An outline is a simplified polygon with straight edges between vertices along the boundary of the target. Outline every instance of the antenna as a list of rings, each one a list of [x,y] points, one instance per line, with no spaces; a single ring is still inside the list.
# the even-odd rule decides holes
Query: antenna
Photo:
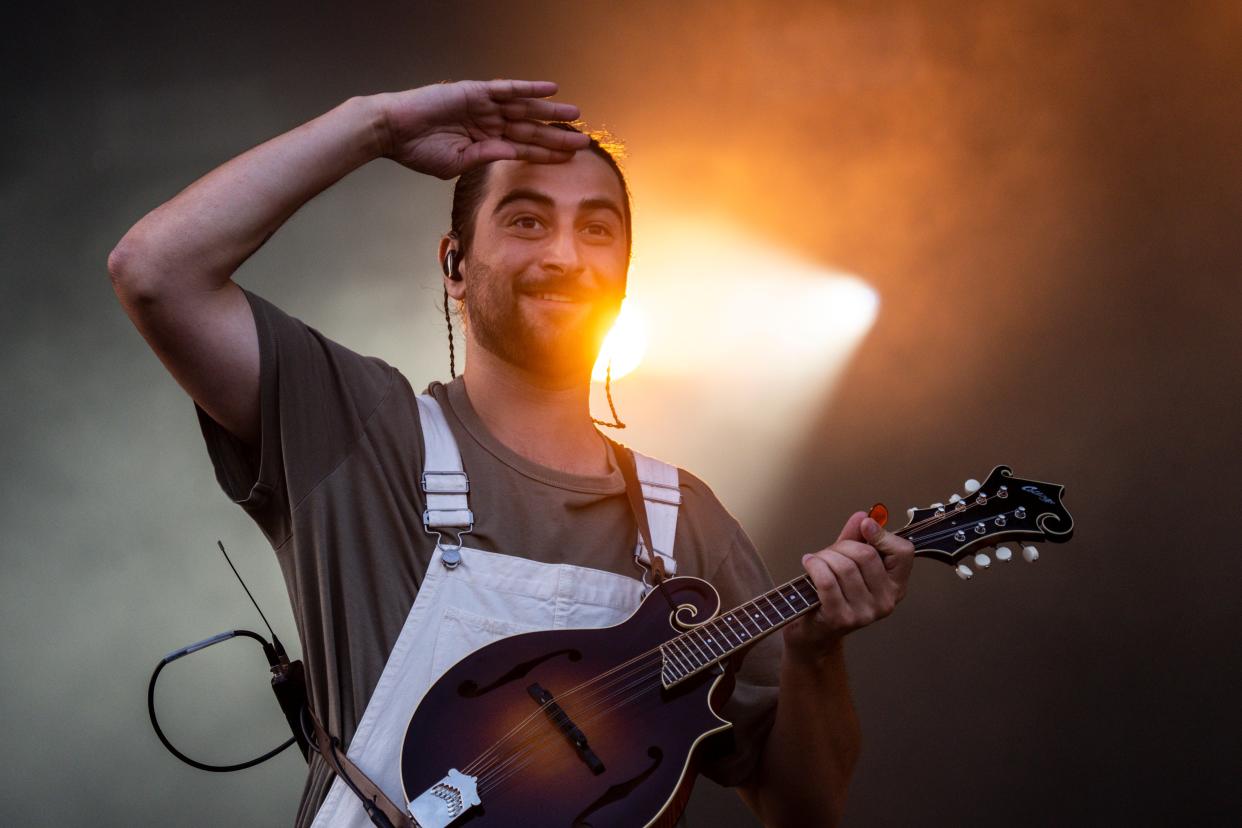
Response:
[[[235,575],[258,612],[269,632],[272,636],[275,646],[280,647],[278,639],[267,620],[264,614],[232,562],[221,541],[218,539],[217,544]]]

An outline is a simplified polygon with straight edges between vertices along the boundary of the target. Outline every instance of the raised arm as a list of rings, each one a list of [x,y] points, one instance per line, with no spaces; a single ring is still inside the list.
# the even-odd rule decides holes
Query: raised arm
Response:
[[[544,121],[578,118],[576,106],[543,100],[557,91],[554,83],[518,81],[463,82],[350,99],[329,112],[220,166],[141,219],[120,241],[107,260],[112,282],[123,308],[173,377],[214,420],[247,444],[257,443],[259,427],[259,350],[253,315],[232,275],[301,205],[357,168],[378,157],[388,157],[416,171],[448,179],[484,162],[509,158],[552,163],[566,161],[589,140],[586,136],[551,128]]]

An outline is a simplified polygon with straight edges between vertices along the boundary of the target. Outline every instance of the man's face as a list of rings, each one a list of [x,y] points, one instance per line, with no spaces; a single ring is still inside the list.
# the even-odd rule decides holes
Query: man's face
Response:
[[[555,382],[586,382],[603,338],[617,314],[624,291],[628,260],[623,208],[625,196],[618,178],[604,160],[587,151],[579,151],[571,161],[561,164],[537,164],[515,161],[496,162],[489,171],[486,190],[476,216],[474,233],[461,265],[465,280],[457,284],[465,301],[470,334],[476,343],[507,362],[530,373]]]

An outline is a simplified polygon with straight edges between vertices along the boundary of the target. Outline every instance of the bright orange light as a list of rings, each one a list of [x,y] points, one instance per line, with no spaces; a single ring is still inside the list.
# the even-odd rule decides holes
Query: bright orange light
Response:
[[[786,467],[799,461],[793,453],[879,312],[879,296],[863,279],[802,256],[773,240],[758,238],[733,224],[684,218],[672,210],[637,227],[627,302],[640,301],[643,314],[629,313],[644,330],[632,362],[622,366],[622,328],[629,325],[624,307],[618,321],[613,376],[642,360],[642,366],[612,393],[620,418],[628,424],[624,440],[645,452],[696,471],[728,502],[761,508],[757,493],[769,490]],[[594,386],[591,405],[595,416],[607,417],[608,405],[601,384]],[[602,380],[606,360],[601,358],[594,377]]]
[[[641,362],[647,347],[647,327],[645,318],[639,307],[627,297],[623,302],[618,316],[604,341],[592,374],[592,379],[597,382],[604,382],[609,363],[611,359],[611,376],[614,381],[633,371]]]

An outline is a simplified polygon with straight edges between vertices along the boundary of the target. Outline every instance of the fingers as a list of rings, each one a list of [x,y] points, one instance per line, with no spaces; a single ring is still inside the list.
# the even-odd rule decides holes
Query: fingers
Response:
[[[866,602],[868,592],[866,582],[857,564],[850,558],[831,547],[804,559],[804,566],[821,596],[821,600],[827,608],[829,603],[824,596],[846,609]]]
[[[517,143],[539,146],[555,151],[571,153],[584,148],[590,143],[590,137],[584,134],[557,128],[541,122],[529,120],[506,121],[503,130],[503,137]]]
[[[491,98],[496,101],[504,101],[519,98],[544,98],[556,94],[558,86],[555,82],[545,81],[533,81],[501,79],[483,82],[484,87]]]
[[[900,588],[886,569],[880,554],[871,546],[857,541],[843,540],[824,550],[804,557],[803,564],[816,588],[823,606],[822,617],[835,633],[846,632],[871,623],[892,613],[900,596]]]
[[[836,551],[850,559],[858,569],[869,593],[877,596],[884,595],[891,585],[888,573],[885,568],[881,557],[875,549],[865,544],[851,541],[840,541],[833,546]]]
[[[497,138],[471,144],[462,154],[462,171],[470,169],[479,165],[501,160],[522,160],[538,163],[561,163],[572,160],[573,152],[556,150],[536,145],[520,143]]]
[[[529,119],[562,122],[575,120],[580,117],[580,111],[578,107],[571,104],[531,98],[524,98],[504,101],[499,104],[501,113],[508,119],[517,120],[525,120]]]

